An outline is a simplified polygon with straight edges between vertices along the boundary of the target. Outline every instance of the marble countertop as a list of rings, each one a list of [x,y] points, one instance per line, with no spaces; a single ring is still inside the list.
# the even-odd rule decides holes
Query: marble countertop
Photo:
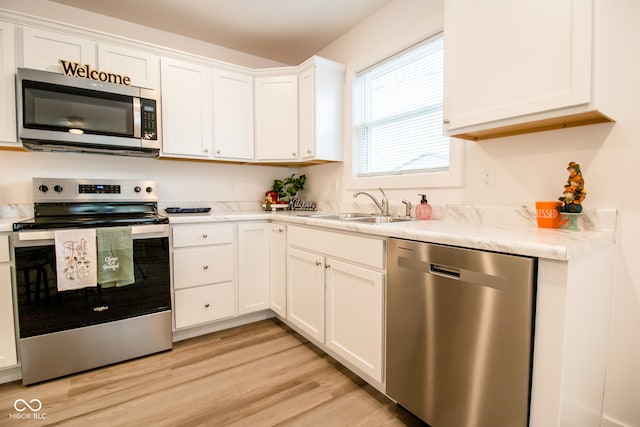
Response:
[[[519,227],[509,226],[504,227],[456,223],[438,220],[401,222],[388,224],[371,224],[315,218],[309,218],[309,212],[240,212],[176,215],[169,215],[171,224],[225,221],[269,220],[287,223],[321,227],[341,231],[357,232],[380,237],[392,237],[485,250],[565,261],[614,243],[614,232],[589,230],[571,231],[560,229],[541,229],[534,226]]]
[[[614,243],[615,233],[611,231],[581,230],[577,231],[542,229],[532,226],[492,226],[477,224],[461,223],[439,220],[401,222],[389,224],[370,224],[308,217],[311,212],[293,212],[236,211],[232,212],[214,212],[203,214],[168,215],[172,224],[210,222],[269,220],[292,224],[308,225],[341,231],[354,232],[383,237],[392,237],[485,250],[557,260],[566,261],[597,249]],[[25,218],[0,218],[0,232],[11,232],[13,223]]]

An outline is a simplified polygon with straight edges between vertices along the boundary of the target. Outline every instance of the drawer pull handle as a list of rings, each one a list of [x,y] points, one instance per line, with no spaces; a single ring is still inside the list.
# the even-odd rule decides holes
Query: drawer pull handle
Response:
[[[323,264],[321,263],[323,262],[317,261],[315,262],[316,266],[320,266]]]
[[[208,269],[208,265],[203,265],[203,270],[207,270]]]
[[[207,237],[209,236],[205,233],[206,234],[202,234],[202,237],[205,239],[209,238]]]
[[[209,303],[205,303],[204,306],[205,308],[209,308],[210,306],[210,304]]]

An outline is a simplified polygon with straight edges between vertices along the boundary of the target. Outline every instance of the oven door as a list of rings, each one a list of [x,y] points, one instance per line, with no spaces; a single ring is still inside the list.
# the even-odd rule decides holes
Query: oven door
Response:
[[[168,225],[148,225],[146,226],[134,226],[132,231],[133,239],[135,282],[127,286],[106,288],[88,288],[59,292],[57,288],[53,231],[35,231],[14,233],[15,269],[16,294],[20,338],[26,338],[165,311],[171,310],[168,232]]]

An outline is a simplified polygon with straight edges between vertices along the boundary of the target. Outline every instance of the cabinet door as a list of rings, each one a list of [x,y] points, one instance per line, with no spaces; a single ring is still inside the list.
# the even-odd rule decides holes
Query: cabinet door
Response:
[[[16,338],[14,324],[12,291],[10,267],[8,262],[9,260],[9,245],[7,236],[0,236],[0,368],[15,365],[17,364],[15,340]]]
[[[325,314],[324,257],[315,254],[293,248],[288,248],[287,261],[287,318],[303,331],[320,343],[324,342],[325,326]]]
[[[208,158],[210,154],[212,143],[212,119],[213,115],[212,70],[206,66],[162,57],[161,65],[162,115],[163,136],[162,153],[171,156]]]
[[[382,383],[383,363],[383,347],[384,315],[383,299],[384,291],[384,273],[360,267],[328,258],[326,262],[326,302],[327,306],[326,343],[329,348],[333,350],[373,379]]]
[[[270,301],[270,309],[285,319],[287,315],[286,304],[287,299],[286,295],[287,291],[286,276],[286,226],[282,224],[270,224],[271,232],[270,238],[269,277]]]
[[[58,60],[64,60],[84,64],[88,64],[92,67],[96,68],[96,44],[92,41],[60,33],[25,27],[23,29],[23,67],[28,68],[54,72],[62,73],[62,67]]]
[[[257,160],[297,160],[298,156],[298,95],[297,76],[266,77],[255,77],[255,126],[256,156]]]
[[[251,75],[224,70],[214,69],[214,154],[215,158],[254,160],[253,116],[253,79]]]
[[[492,0],[480,2],[473,0],[445,0],[445,96],[444,115],[448,131],[474,125],[588,103],[591,99],[592,20],[591,15],[592,2],[588,0],[531,0],[514,2],[509,0]]]
[[[98,65],[101,70],[118,73],[130,77],[132,86],[140,87],[154,90],[159,89],[160,83],[160,61],[158,56],[154,54],[140,50],[132,49],[119,46],[104,44],[98,44]]]
[[[269,241],[271,233],[271,227],[269,223],[259,223],[257,224],[239,224],[238,233],[239,299],[239,315],[269,308]]]
[[[343,159],[342,139],[344,67],[340,64],[317,57],[313,57],[312,65],[302,69],[299,75],[299,160],[330,160],[334,161]]]
[[[15,98],[15,74],[16,66],[15,62],[14,25],[4,22],[0,22],[0,145],[15,145],[17,141],[16,125]]]
[[[316,112],[315,105],[315,71],[314,67],[309,67],[300,73],[299,78],[299,153],[300,159],[307,159],[315,157],[315,144],[316,140],[315,127],[316,123],[315,116]]]

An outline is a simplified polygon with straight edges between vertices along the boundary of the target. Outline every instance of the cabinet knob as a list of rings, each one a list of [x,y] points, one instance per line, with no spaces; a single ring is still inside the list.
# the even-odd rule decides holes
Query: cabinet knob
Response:
[[[205,233],[201,235],[203,236],[202,237],[203,239],[207,239],[208,237],[209,236]]]
[[[297,156],[296,152],[292,152],[292,156],[295,157]]]
[[[317,261],[315,262],[316,266],[320,266],[323,264],[321,263],[323,262]]]
[[[283,228],[279,228],[278,231],[280,233],[284,232],[285,230]]]
[[[216,154],[221,154],[221,150],[219,148],[217,151],[216,149]]]
[[[207,152],[208,154],[209,150],[208,148],[204,148],[203,150],[206,154]]]
[[[443,122],[443,124],[447,125],[451,122],[447,119],[444,119]]]
[[[307,152],[307,154],[311,154],[312,152],[312,151],[308,149]]]
[[[203,270],[208,270],[208,265],[203,265]]]
[[[325,269],[331,268],[332,267],[328,264],[326,264],[325,267]]]
[[[209,303],[205,303],[204,306],[205,308],[209,308],[210,306],[210,304]]]

